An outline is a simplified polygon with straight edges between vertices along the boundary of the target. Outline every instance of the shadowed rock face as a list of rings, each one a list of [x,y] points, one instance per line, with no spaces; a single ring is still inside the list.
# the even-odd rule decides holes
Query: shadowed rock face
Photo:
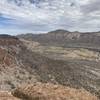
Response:
[[[0,38],[5,39],[14,39],[18,40],[18,38],[17,37],[5,34],[0,34]]]
[[[19,41],[19,39],[13,36],[5,35],[0,35],[0,66],[5,67],[10,66],[14,64],[15,64],[16,60],[15,62],[15,57],[17,53],[18,53],[20,49],[19,46],[21,46],[22,43]]]
[[[19,43],[19,41],[17,37],[8,35],[2,35],[4,34],[0,35],[0,45],[18,45]]]

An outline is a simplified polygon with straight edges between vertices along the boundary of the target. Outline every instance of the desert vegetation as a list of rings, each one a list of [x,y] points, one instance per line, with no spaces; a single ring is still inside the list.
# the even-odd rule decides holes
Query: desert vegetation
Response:
[[[21,98],[25,100],[98,100],[98,99],[95,95],[91,95],[90,93],[83,89],[75,89],[67,87],[66,87],[59,85],[55,85],[48,83],[44,84],[46,83],[42,84],[44,83],[37,83],[33,84],[27,85],[25,87],[25,85],[18,88],[13,91],[12,94],[17,97]]]

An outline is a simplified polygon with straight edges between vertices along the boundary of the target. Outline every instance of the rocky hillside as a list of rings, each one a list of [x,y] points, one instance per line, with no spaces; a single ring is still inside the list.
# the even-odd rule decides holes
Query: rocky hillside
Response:
[[[92,95],[88,92],[83,89],[75,89],[67,87],[66,87],[59,85],[54,85],[49,83],[45,84],[40,83],[36,83],[36,84],[23,86],[16,89],[12,92],[13,95],[20,98],[27,100],[98,100],[97,96],[96,98],[95,95]]]
[[[24,61],[29,61],[30,64],[34,65],[34,60],[37,65],[34,67],[33,67],[40,77],[40,81],[43,82],[51,82],[56,84],[60,84],[76,88],[80,88],[82,87],[91,92],[100,95],[100,83],[99,85],[100,79],[100,68],[99,53],[98,51],[94,51],[86,49],[78,48],[66,48],[51,46],[42,46],[40,43],[31,41],[21,40],[23,43],[27,48],[27,49],[31,51],[30,55],[27,55],[27,58],[24,57]],[[25,51],[24,56],[26,56],[27,52],[26,53]],[[23,55],[23,51],[21,54]],[[31,60],[29,60],[30,58],[31,56]],[[33,57],[32,55],[33,53]]]
[[[96,96],[91,94],[85,90],[83,89],[76,89],[67,87],[60,85],[56,85],[49,83],[44,84],[39,82],[37,83],[25,85],[21,85],[23,86],[18,87],[14,90],[12,92],[8,92],[4,91],[0,92],[0,100],[99,100]]]
[[[23,64],[21,59],[19,57],[20,54],[21,56],[20,52],[22,52],[23,48],[25,49],[24,45],[23,44],[18,38],[11,36],[5,35],[1,35],[0,38],[0,90],[10,90],[14,88],[24,82],[28,83],[29,82],[31,81],[32,82],[36,81],[35,76],[34,77],[35,71],[34,74],[31,74],[27,69],[26,71],[26,67]]]
[[[100,63],[99,60],[94,60],[96,53],[91,53],[94,58],[89,60],[85,59],[75,59],[77,58],[62,60],[64,59],[53,59],[53,57],[48,56],[43,53],[35,52],[34,49],[29,47],[30,43],[29,41],[29,45],[26,45],[25,41],[22,41],[22,40],[15,37],[9,36],[1,36],[0,39],[0,90],[3,91],[9,91],[13,89],[14,89],[22,84],[31,84],[37,82],[47,83],[48,82],[56,84],[60,84],[71,87],[76,88],[83,88],[89,91],[94,94],[94,93],[100,96],[100,66],[99,68]],[[49,49],[49,50],[54,52],[55,50],[58,54],[60,51],[60,56],[63,51],[62,49],[57,51],[54,49]],[[36,42],[35,44],[31,45],[31,47],[35,47],[39,45],[41,45],[40,44]],[[65,52],[67,52],[66,49]]]
[[[55,30],[57,31],[53,31],[46,33],[48,34],[37,34],[39,35],[33,34],[26,34],[20,35],[17,37],[23,38],[29,40],[33,40],[33,41],[41,43],[43,45],[51,45],[56,46],[71,47],[81,47],[88,48],[99,49],[100,47],[100,43],[99,45],[100,41],[100,32],[90,33],[85,33],[75,32],[71,32],[64,30]]]
[[[1,91],[0,94],[0,100],[23,100],[21,99],[20,99],[16,97],[15,97],[9,92],[5,91]]]

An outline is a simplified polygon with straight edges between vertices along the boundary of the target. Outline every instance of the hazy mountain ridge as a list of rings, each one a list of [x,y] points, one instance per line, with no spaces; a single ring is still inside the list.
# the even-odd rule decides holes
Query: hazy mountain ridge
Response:
[[[91,48],[100,49],[100,43],[99,45],[100,41],[100,32],[94,32],[90,33],[92,32],[88,33],[90,32],[86,33],[75,32],[71,32],[64,30],[58,30],[50,32],[49,32],[46,34],[36,34],[38,35],[34,34],[28,34],[20,35],[17,37],[23,38],[29,40],[33,40],[33,41],[41,43],[43,45],[49,45],[53,46],[52,45],[56,46],[71,47],[78,47]]]

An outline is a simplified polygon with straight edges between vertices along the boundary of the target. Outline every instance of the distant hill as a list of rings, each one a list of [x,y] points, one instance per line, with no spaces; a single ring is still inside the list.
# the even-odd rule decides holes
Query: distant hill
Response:
[[[15,36],[13,36],[6,34],[0,34],[0,40],[1,38],[4,39],[19,39]]]
[[[90,32],[85,33],[75,32],[71,32],[64,30],[56,30],[54,31],[49,32],[46,34],[26,34],[18,35],[19,38],[23,38],[28,40],[32,40],[40,43],[43,45],[52,45],[56,46],[71,47],[79,47],[90,48],[94,47],[92,48],[98,48],[99,50],[100,46],[100,32],[92,32],[88,33]]]

